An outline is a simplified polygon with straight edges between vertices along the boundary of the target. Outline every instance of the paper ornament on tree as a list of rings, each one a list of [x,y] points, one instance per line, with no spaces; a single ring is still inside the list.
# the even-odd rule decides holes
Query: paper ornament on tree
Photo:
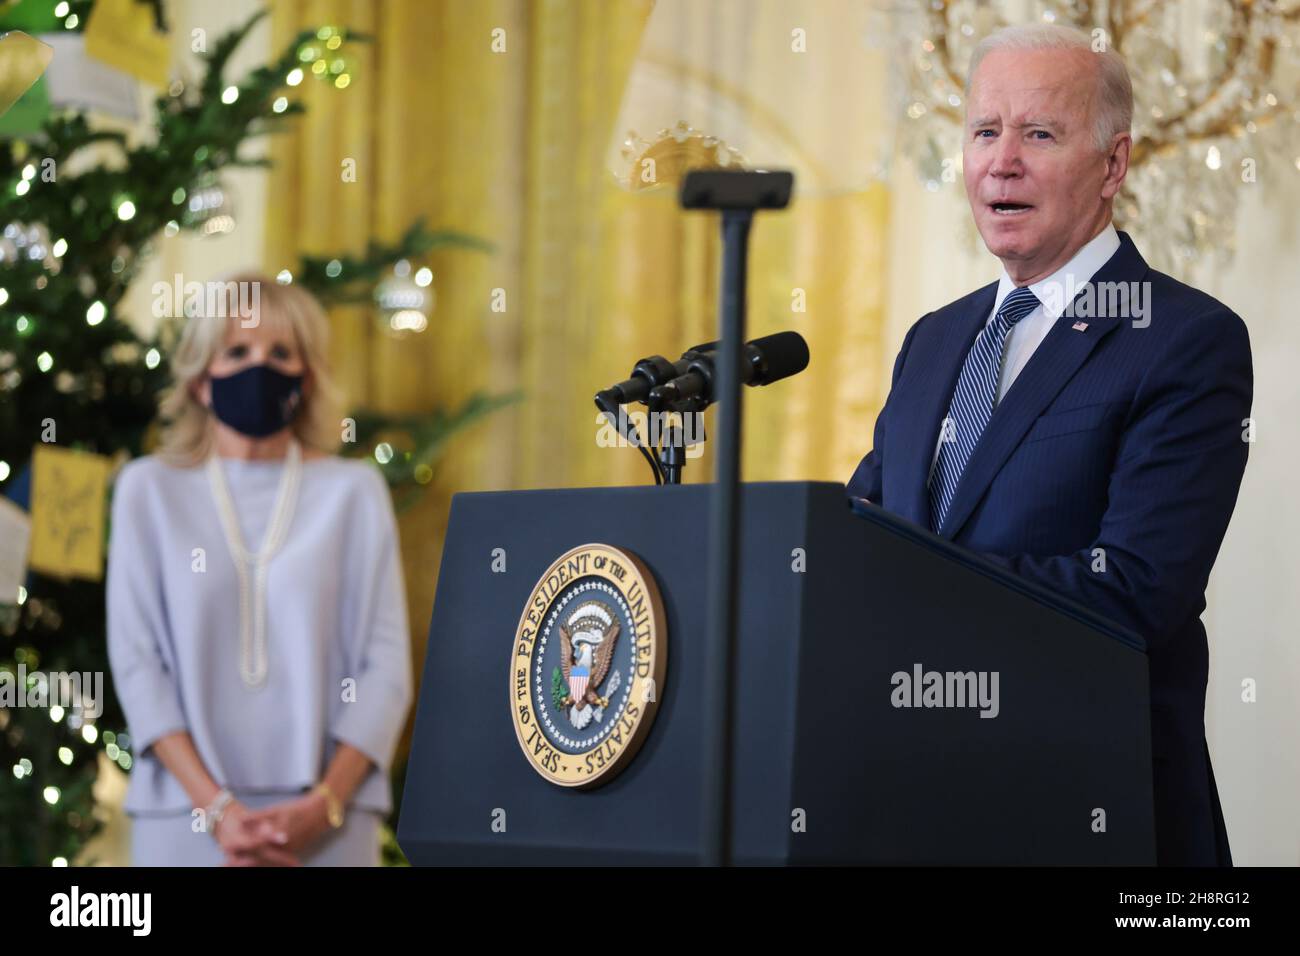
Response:
[[[110,458],[90,453],[63,449],[47,444],[38,444],[33,451],[32,464],[30,569],[56,576],[98,580],[102,579],[106,491],[111,465]]]
[[[54,108],[84,110],[133,122],[142,116],[140,86],[132,76],[88,54],[86,39],[81,34],[62,34],[45,36],[54,50],[54,60],[44,78],[50,106]]]
[[[53,54],[51,47],[20,31],[11,31],[0,36],[0,116],[8,111],[39,79],[49,64]]]
[[[171,54],[168,36],[158,30],[154,14],[148,5],[132,0],[97,0],[90,13],[85,29],[85,50],[88,55],[149,85],[160,89],[167,85]]]

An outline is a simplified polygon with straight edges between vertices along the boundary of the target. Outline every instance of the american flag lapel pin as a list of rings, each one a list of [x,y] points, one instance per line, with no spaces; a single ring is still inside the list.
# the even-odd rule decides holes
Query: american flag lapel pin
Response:
[[[1076,331],[1085,331],[1088,327],[1088,323],[1083,321],[1077,321],[1072,325],[1072,329]]]

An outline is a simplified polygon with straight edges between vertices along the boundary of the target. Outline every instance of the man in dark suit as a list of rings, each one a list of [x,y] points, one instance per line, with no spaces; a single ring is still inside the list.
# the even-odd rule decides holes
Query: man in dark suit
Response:
[[[1125,624],[1145,637],[1149,658],[1157,859],[1161,865],[1231,865],[1230,849],[1203,732],[1209,654],[1201,614],[1207,581],[1235,504],[1252,433],[1252,366],[1247,330],[1239,317],[1213,298],[1149,268],[1128,236],[1111,226],[1111,205],[1127,173],[1133,92],[1119,55],[1092,50],[1088,37],[1067,27],[1011,27],[987,38],[972,57],[962,155],[967,195],[982,239],[1005,268],[1001,280],[922,317],[907,333],[893,369],[891,391],[875,425],[873,448],[853,474],[848,490]]]

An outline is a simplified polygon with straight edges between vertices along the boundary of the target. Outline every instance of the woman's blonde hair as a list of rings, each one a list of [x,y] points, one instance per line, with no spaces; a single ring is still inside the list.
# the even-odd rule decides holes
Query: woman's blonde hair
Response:
[[[256,289],[256,321],[288,324],[304,362],[304,385],[302,401],[291,427],[300,443],[330,454],[337,449],[340,439],[339,397],[328,366],[328,321],[319,303],[308,291],[293,285],[282,285],[257,273],[240,273],[214,284],[231,291],[230,302],[241,301],[233,290],[248,288]],[[203,377],[222,346],[231,323],[245,320],[233,306],[218,316],[208,314],[212,309],[201,308],[188,318],[171,358],[172,383],[161,399],[159,411],[163,429],[156,454],[167,463],[182,467],[197,465],[210,453],[214,433],[212,412],[195,398],[192,386]]]

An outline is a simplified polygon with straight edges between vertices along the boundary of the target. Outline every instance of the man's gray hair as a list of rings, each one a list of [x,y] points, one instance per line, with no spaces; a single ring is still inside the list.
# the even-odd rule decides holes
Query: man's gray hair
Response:
[[[969,100],[972,79],[981,60],[991,51],[1008,49],[1027,50],[1065,50],[1080,51],[1098,57],[1098,97],[1094,106],[1093,135],[1095,146],[1100,151],[1108,153],[1114,134],[1131,131],[1133,108],[1132,84],[1123,58],[1112,49],[1108,37],[1096,41],[1101,50],[1094,49],[1094,38],[1072,26],[1044,23],[1004,27],[985,37],[976,47],[972,55],[966,83],[966,95]]]

